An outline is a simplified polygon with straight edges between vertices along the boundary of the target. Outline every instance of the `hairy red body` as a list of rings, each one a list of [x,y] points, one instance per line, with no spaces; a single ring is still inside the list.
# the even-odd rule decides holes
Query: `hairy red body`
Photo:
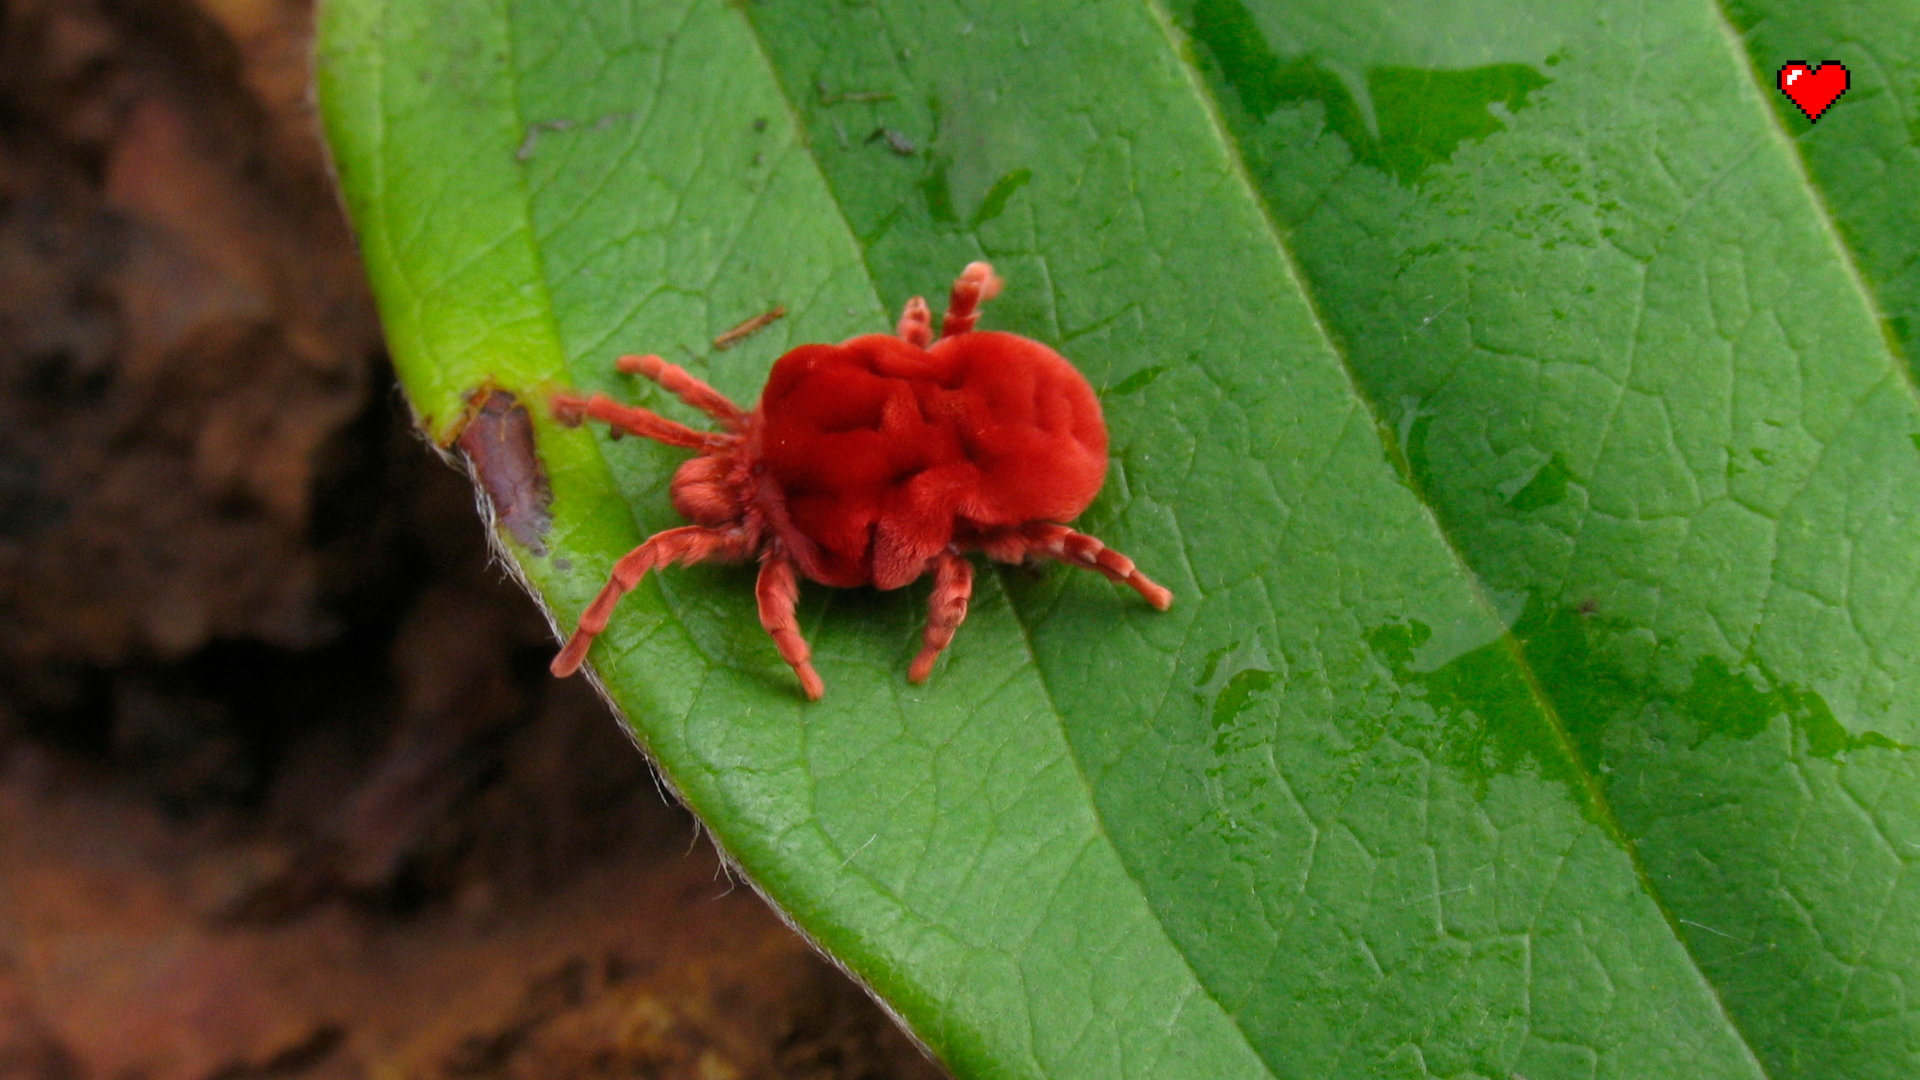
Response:
[[[762,621],[811,699],[824,691],[793,616],[799,576],[837,587],[899,588],[930,572],[936,576],[924,646],[908,677],[923,682],[965,615],[972,570],[963,553],[976,549],[1003,563],[1046,557],[1081,565],[1131,587],[1163,611],[1172,595],[1137,571],[1130,560],[1064,525],[1091,504],[1105,479],[1107,437],[1097,396],[1067,360],[1040,343],[1013,334],[972,331],[980,303],[998,293],[1000,282],[986,263],[973,263],[956,281],[939,342],[932,341],[930,311],[919,297],[909,302],[896,335],[865,335],[837,345],[806,345],[776,361],[757,409],[749,415],[690,374],[653,356],[621,358],[619,369],[647,376],[722,422],[728,434],[704,433],[604,397],[554,396],[554,415],[571,424],[591,415],[627,432],[706,452],[682,465],[672,485],[674,507],[695,525],[660,533],[622,559],[552,667],[556,676],[574,672],[617,601],[647,570],[675,562],[760,558],[759,602]]]
[[[1091,503],[1104,482],[1108,443],[1098,401],[1086,380],[1061,357],[1037,342],[1006,333],[976,332],[940,340],[926,350],[894,336],[868,335],[837,346],[802,346],[776,362],[761,400],[762,459],[784,495],[789,527],[779,531],[805,576],[822,584],[894,589],[921,577],[929,561],[954,541],[1031,521],[1072,521]]]

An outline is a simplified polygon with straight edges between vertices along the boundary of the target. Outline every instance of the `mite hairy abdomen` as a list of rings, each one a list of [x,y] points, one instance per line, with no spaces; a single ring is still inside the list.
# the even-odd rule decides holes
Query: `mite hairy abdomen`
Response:
[[[1070,521],[1095,499],[1104,481],[1107,439],[1098,399],[1086,381],[1064,358],[1040,343],[1007,333],[976,332],[937,341],[927,350],[887,335],[867,335],[836,346],[803,346],[781,357],[772,370],[758,413],[763,461],[784,495],[788,518],[818,554],[807,576],[838,586],[900,587],[921,575],[916,567],[951,542],[955,534],[1039,520]]]

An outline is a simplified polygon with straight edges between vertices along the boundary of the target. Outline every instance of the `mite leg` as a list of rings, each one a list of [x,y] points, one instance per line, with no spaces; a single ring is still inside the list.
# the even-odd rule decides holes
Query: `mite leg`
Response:
[[[747,415],[722,394],[681,367],[671,364],[656,355],[621,356],[615,363],[621,373],[642,375],[656,382],[691,406],[709,414],[731,429],[737,430],[747,423]]]
[[[1141,574],[1131,559],[1109,548],[1101,540],[1061,525],[1041,522],[995,532],[982,539],[979,547],[996,561],[1018,562],[1035,557],[1046,557],[1097,572],[1118,583],[1132,588],[1158,610],[1167,611],[1173,600],[1173,593]]]
[[[824,693],[824,684],[810,662],[810,648],[800,633],[795,613],[800,587],[793,564],[782,552],[775,549],[764,558],[756,586],[759,614],[763,626],[773,639],[781,656],[795,671],[809,700],[819,700]]]
[[[734,534],[697,526],[685,526],[658,533],[620,559],[615,565],[607,583],[581,616],[576,629],[549,668],[556,677],[567,677],[579,668],[595,636],[604,630],[619,599],[634,587],[649,570],[675,563],[693,564],[717,557],[737,559],[740,555],[740,538]]]
[[[949,305],[942,324],[941,337],[951,337],[971,331],[979,316],[979,307],[999,294],[1003,284],[988,262],[976,261],[968,265],[957,279],[951,291]]]
[[[966,558],[950,547],[937,557],[934,585],[929,604],[929,618],[924,632],[922,649],[911,665],[908,677],[911,683],[918,684],[925,682],[941,652],[947,647],[967,613],[972,585],[972,567]]]
[[[671,445],[706,450],[713,450],[727,445],[732,437],[694,430],[642,407],[624,405],[600,394],[584,399],[572,394],[556,393],[549,400],[555,419],[566,426],[577,426],[588,417],[609,423],[615,437],[627,433],[649,438]]]
[[[932,342],[931,317],[930,308],[923,297],[916,296],[910,299],[905,306],[897,327],[897,336],[918,347],[924,348]]]

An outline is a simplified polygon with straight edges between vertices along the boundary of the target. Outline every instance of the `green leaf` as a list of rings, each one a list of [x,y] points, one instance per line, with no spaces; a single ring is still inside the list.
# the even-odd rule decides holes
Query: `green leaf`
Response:
[[[972,12],[930,3],[334,0],[323,10],[321,100],[404,385],[428,432],[451,441],[488,387],[524,402],[553,503],[501,536],[519,571],[567,625],[626,548],[675,521],[665,486],[683,451],[552,425],[544,401],[558,387],[601,390],[695,420],[655,388],[612,372],[620,352],[657,351],[747,404],[784,348],[884,329],[907,296],[939,293],[968,259],[990,257],[1009,283],[985,322],[1060,347],[1100,389],[1114,441],[1108,488],[1081,522],[1177,593],[1164,615],[1094,576],[1057,567],[981,574],[969,620],[925,687],[905,683],[927,592],[808,589],[801,614],[829,695],[809,706],[756,622],[750,569],[705,566],[656,574],[626,599],[592,662],[662,770],[748,876],[964,1077],[1856,1077],[1909,1075],[1920,1035],[1907,985],[1919,972],[1920,777],[1915,776],[1920,412],[1902,356],[1913,289],[1914,205],[1850,180],[1848,154],[1913,188],[1913,13],[1848,9],[1894,50],[1809,132],[1768,100],[1772,60],[1795,8],[1469,2],[1437,11],[1372,3],[1004,1]],[[790,315],[726,352],[714,336],[779,303]]]
[[[1355,14],[1340,23],[1277,4],[1197,0],[1184,12],[1237,144],[1363,388],[1395,427],[1449,539],[1488,590],[1526,598],[1515,631],[1534,679],[1565,721],[1696,964],[1772,1076],[1909,1077],[1920,1060],[1920,1018],[1903,998],[1920,969],[1920,884],[1906,870],[1920,849],[1919,741],[1920,545],[1914,385],[1901,355],[1920,293],[1920,160],[1907,124],[1920,67],[1920,11],[1909,5],[1737,4],[1748,52],[1711,5],[1668,5],[1643,13],[1480,4],[1491,39],[1451,33],[1453,13],[1392,23]],[[1849,62],[1853,87],[1815,126],[1773,88],[1779,66],[1802,58]],[[1394,158],[1396,130],[1403,153],[1458,138],[1416,175],[1364,164]],[[1493,103],[1499,134],[1451,123],[1467,97]],[[1518,98],[1490,76],[1519,65],[1547,75]],[[1382,93],[1413,70],[1431,71],[1425,94]],[[1374,129],[1339,119],[1372,113]]]

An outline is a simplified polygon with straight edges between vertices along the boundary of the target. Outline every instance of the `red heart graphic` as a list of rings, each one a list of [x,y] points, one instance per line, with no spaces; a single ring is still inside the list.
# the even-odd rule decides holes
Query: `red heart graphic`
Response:
[[[1779,89],[1813,121],[1817,121],[1826,109],[1849,88],[1849,72],[1839,62],[1829,61],[1816,68],[1797,62],[1785,64],[1779,69],[1778,80]]]

